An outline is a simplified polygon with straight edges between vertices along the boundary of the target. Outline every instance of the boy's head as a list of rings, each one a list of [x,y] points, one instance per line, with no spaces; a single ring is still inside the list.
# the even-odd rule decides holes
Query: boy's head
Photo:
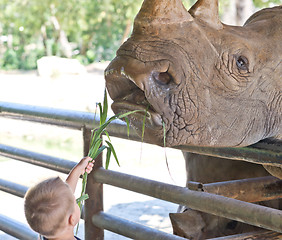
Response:
[[[48,179],[40,183],[29,189],[25,197],[25,202],[24,207],[25,211],[25,215],[28,223],[33,230],[46,237],[53,237],[57,235],[58,231],[63,231],[68,225],[70,223],[76,224],[79,220],[80,214],[77,214],[77,207],[79,209],[77,205],[73,194],[69,186],[58,177]],[[75,219],[72,218],[75,214]]]

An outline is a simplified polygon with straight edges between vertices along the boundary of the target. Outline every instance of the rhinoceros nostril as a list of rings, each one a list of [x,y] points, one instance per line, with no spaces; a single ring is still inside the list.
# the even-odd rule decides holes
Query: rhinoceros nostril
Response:
[[[154,72],[152,75],[155,81],[161,84],[166,84],[170,83],[170,82],[172,79],[171,75],[167,72]]]

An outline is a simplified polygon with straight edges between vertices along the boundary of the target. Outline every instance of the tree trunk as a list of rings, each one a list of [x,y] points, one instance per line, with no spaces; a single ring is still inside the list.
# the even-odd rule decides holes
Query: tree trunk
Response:
[[[121,38],[120,44],[123,44],[127,39],[129,35],[131,30],[132,23],[128,18],[126,25],[122,39]]]
[[[242,26],[247,19],[254,13],[254,9],[253,2],[252,0],[236,0],[236,25],[238,25]]]
[[[54,16],[51,17],[51,22],[52,22],[55,29],[58,33],[58,41],[60,45],[60,49],[65,57],[70,58],[72,57],[72,48],[70,44],[64,31],[65,30],[62,30],[57,18]]]
[[[223,11],[222,21],[226,24],[233,25],[237,25],[242,26],[247,19],[254,13],[254,8],[252,0],[230,0],[229,4],[228,5]]]
[[[86,54],[87,50],[91,47],[91,43],[95,33],[94,34],[94,30],[93,32],[88,34],[87,37],[87,39],[86,40],[82,40],[82,43],[80,49],[80,54],[86,56]]]

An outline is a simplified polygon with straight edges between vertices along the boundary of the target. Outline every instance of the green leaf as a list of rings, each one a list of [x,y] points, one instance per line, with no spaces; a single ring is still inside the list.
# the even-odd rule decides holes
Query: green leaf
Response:
[[[127,112],[122,114],[118,114],[114,115],[116,116],[116,118],[120,119],[126,117],[131,114],[138,112],[146,112],[143,110],[135,110],[133,111]]]
[[[107,137],[109,140],[110,141],[111,141],[110,138],[109,133],[105,130],[104,132]]]
[[[102,118],[102,124],[106,122],[107,115],[108,111],[108,107],[107,94],[106,88],[105,87],[104,94],[104,101],[103,105]]]
[[[91,131],[90,141],[91,140],[90,142],[92,142],[95,136],[95,132],[96,132],[93,128]]]
[[[83,194],[83,195],[76,199],[77,204],[82,202],[88,199],[89,197],[89,195],[87,194]]]
[[[115,158],[118,165],[119,166],[120,166],[117,156],[117,155],[113,146],[109,141],[106,141],[106,142],[110,148]]]
[[[82,197],[85,193],[86,187],[87,177],[87,173],[85,172],[83,176],[82,184],[82,188],[80,197]],[[78,202],[78,205],[81,211],[82,208],[82,202],[80,202],[82,201]]]
[[[101,144],[103,140],[101,139],[97,139],[95,143],[94,141],[94,143],[90,148],[88,156],[89,154],[89,158],[90,157],[94,159],[95,159],[94,157]]]
[[[108,169],[111,155],[112,151],[110,147],[108,147],[107,150],[106,159],[105,168]]]
[[[90,145],[91,147],[97,139],[98,138],[97,135],[96,130],[93,130],[91,136],[92,134],[91,138]]]
[[[129,120],[126,116],[124,119],[127,125],[127,135],[129,139],[130,130],[130,127]]]
[[[103,124],[96,130],[97,134],[97,136],[99,136],[100,138],[100,136],[104,130],[105,128],[106,130],[106,128],[112,121],[116,119],[116,116],[114,116],[112,117]]]
[[[95,159],[99,156],[98,155],[102,153],[102,151],[107,147],[103,145],[98,149],[98,151],[94,153],[92,158]]]
[[[146,109],[146,111],[143,119],[142,128],[142,132],[141,139],[143,143],[144,137],[145,128],[147,113],[148,113],[149,105],[148,105]]]
[[[82,193],[84,194],[86,189],[86,185],[87,179],[88,176],[86,172],[85,172],[83,176],[83,184]]]
[[[97,103],[96,103],[94,117],[93,123],[95,127],[95,122],[97,114],[97,109],[99,104]],[[92,129],[91,136],[91,140],[92,138],[92,137],[95,131],[95,129]]]
[[[102,113],[103,111],[101,103],[98,103],[100,115],[100,126],[104,123],[102,122],[103,120]]]

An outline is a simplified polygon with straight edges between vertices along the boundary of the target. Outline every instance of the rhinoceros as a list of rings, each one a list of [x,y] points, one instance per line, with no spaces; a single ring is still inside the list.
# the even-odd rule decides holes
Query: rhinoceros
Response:
[[[114,101],[112,107],[115,113],[132,109],[145,109],[148,105],[151,118],[147,121],[147,137],[153,143],[162,144],[163,140],[162,120],[165,124],[167,146],[190,144],[200,146],[246,146],[257,142],[262,139],[282,134],[281,122],[282,114],[281,94],[282,86],[281,74],[282,70],[281,58],[282,54],[282,10],[281,6],[263,10],[258,12],[248,19],[243,27],[224,25],[218,19],[217,1],[200,0],[187,12],[180,0],[161,1],[157,0],[150,0],[143,3],[142,7],[135,20],[132,36],[123,44],[117,52],[117,56],[108,67],[105,72],[107,88],[111,97]],[[143,117],[134,116],[132,124],[141,132]]]
[[[219,18],[218,11],[218,2],[214,0],[199,0],[187,11],[180,0],[145,0],[135,19],[132,35],[117,51],[117,55],[105,70],[106,86],[110,96],[113,100],[112,109],[116,113],[139,109],[148,111],[146,122],[145,141],[162,146],[165,132],[167,146],[189,145],[215,147],[238,147],[250,145],[267,138],[281,138],[282,132],[281,122],[282,114],[282,65],[281,61],[282,51],[282,6],[264,9],[259,11],[250,17],[243,26],[230,26],[222,23]],[[266,171],[259,165],[252,164],[245,162],[231,161],[185,153],[188,176],[187,180],[210,182],[266,175]],[[130,116],[130,122],[141,134],[144,114],[137,113]],[[276,168],[275,175],[282,177],[282,169]]]

